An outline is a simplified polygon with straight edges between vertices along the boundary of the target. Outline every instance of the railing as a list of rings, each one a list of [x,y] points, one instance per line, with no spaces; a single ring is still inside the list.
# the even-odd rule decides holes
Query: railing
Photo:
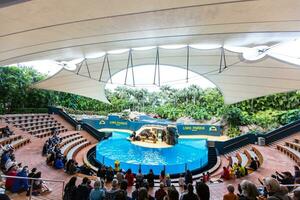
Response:
[[[63,118],[69,123],[73,126],[76,127],[79,125],[81,125],[81,128],[86,131],[92,136],[98,140],[100,140],[103,138],[108,136],[105,132],[101,132],[96,129],[88,124],[84,122],[79,122],[73,118],[63,111],[63,109],[55,107],[48,107],[49,111],[48,110],[49,114],[50,114],[54,113],[59,115]]]
[[[262,137],[266,139],[265,140],[266,144],[269,144],[279,139],[281,139],[290,135],[298,131],[300,131],[300,120],[291,123],[277,129],[269,132],[265,134],[257,133],[251,133],[247,134],[234,138],[230,139],[226,141],[217,141],[215,142],[215,146],[220,154],[224,154],[230,152],[234,150],[242,147],[249,144],[253,144],[258,141],[258,137]],[[49,111],[50,113],[54,111],[54,113],[59,114],[63,117],[69,122],[73,125],[75,126],[80,123],[71,117],[66,113],[62,111],[62,109],[54,107],[49,107]],[[105,133],[102,133],[90,125],[84,122],[82,124],[81,122],[82,127],[93,136],[98,139],[104,137]]]
[[[300,131],[300,120],[298,120],[284,126],[274,130],[264,135],[261,135],[265,138],[266,144],[269,144],[275,141],[283,138],[293,134],[298,131]]]
[[[65,181],[61,180],[46,179],[40,178],[35,178],[23,177],[13,176],[1,175],[1,178],[8,179],[8,178],[13,179],[23,179],[28,180],[29,185],[32,185],[33,181],[43,181],[43,183],[47,183],[49,188],[51,189],[52,187],[53,191],[43,195],[41,195],[41,198],[38,197],[40,196],[35,196],[33,194],[32,187],[30,187],[29,191],[28,200],[30,200],[34,197],[34,199],[59,199],[63,199],[65,185]],[[61,187],[60,185],[59,183],[61,183]]]

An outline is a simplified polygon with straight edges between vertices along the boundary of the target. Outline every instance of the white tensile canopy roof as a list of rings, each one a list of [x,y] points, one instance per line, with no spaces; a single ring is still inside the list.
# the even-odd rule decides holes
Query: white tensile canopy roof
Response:
[[[105,85],[111,76],[122,70],[132,66],[137,67],[142,65],[157,64],[168,65],[188,69],[205,77],[214,83],[224,95],[225,102],[230,104],[244,100],[275,93],[290,91],[300,89],[300,60],[300,48],[291,54],[279,48],[290,42],[300,38],[300,0],[263,0],[259,1],[251,0],[205,0],[201,1],[189,0],[153,0],[149,1],[131,0],[120,1],[116,0],[105,1],[93,0],[88,1],[80,0],[53,0],[51,1],[23,1],[10,5],[0,5],[0,65],[4,65],[35,60],[48,59],[59,61],[69,61],[80,58],[85,58],[82,62],[78,63],[75,71],[62,70],[52,77],[34,86],[38,88],[68,92],[85,96],[107,102],[104,92]],[[182,44],[191,45],[175,49],[169,49],[163,45]],[[123,53],[109,52],[117,49],[132,49]],[[153,46],[156,48],[144,50],[134,48]],[[251,49],[237,48],[233,47],[255,47]],[[101,52],[106,52],[105,57]]]

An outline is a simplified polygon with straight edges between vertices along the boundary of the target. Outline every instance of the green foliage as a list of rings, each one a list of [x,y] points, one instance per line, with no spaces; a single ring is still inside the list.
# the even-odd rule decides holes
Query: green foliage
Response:
[[[272,129],[279,126],[279,118],[282,112],[281,111],[273,110],[267,110],[265,111],[261,111],[254,114],[253,119],[254,124],[256,124],[262,127],[263,128],[268,129]]]
[[[227,131],[227,136],[229,136],[231,138],[236,137],[241,135],[241,133],[239,129],[240,128],[234,127],[231,126]]]
[[[230,126],[235,127],[243,125],[249,124],[251,123],[251,119],[248,113],[244,111],[237,107],[230,106],[225,109],[224,118]]]
[[[279,117],[279,123],[283,125],[287,124],[300,119],[300,109],[292,109],[294,110],[290,110],[282,112],[282,113]]]

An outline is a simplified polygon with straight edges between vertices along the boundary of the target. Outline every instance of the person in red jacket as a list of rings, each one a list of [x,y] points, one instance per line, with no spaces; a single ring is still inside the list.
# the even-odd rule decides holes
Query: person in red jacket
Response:
[[[7,178],[6,180],[5,187],[6,189],[11,190],[13,184],[15,180],[14,178]],[[7,175],[8,176],[16,176],[17,174],[17,168],[15,164],[14,166],[12,166]]]
[[[229,180],[230,178],[230,172],[228,168],[224,166],[223,169],[223,171],[221,177],[222,178],[226,180]]]
[[[125,179],[127,180],[128,184],[128,186],[133,186],[134,182],[134,175],[132,173],[131,169],[128,169],[125,175]]]

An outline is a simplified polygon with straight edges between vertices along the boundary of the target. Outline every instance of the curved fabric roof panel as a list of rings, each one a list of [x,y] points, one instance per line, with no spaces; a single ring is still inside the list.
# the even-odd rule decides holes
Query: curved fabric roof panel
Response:
[[[102,101],[102,102],[109,103],[104,93],[105,85],[104,83],[96,81],[81,75],[77,75],[77,74],[71,71],[64,69],[62,69],[57,73],[50,78],[47,79],[37,83],[33,86],[34,88],[45,89],[49,90],[65,92],[79,95],[83,96]]]
[[[253,98],[272,94],[300,89],[300,67],[289,64],[269,57],[261,59],[257,61],[247,61],[241,58],[241,54],[229,52],[221,48],[209,50],[199,50],[186,47],[184,48],[168,50],[159,48],[154,50],[135,51],[128,52],[117,54],[108,54],[100,58],[94,59],[86,59],[77,65],[77,69],[74,71],[63,70],[47,80],[37,84],[36,87],[46,89],[62,91],[78,94],[100,100],[106,102],[104,87],[107,81],[109,81],[110,77],[121,70],[131,67],[130,56],[132,56],[132,62],[134,66],[153,64],[159,58],[159,64],[173,66],[188,69],[201,75],[213,82],[220,90],[224,94],[225,103],[230,104]],[[222,58],[223,64],[219,65]],[[132,73],[131,70],[127,73]],[[138,54],[142,55],[140,58]]]

